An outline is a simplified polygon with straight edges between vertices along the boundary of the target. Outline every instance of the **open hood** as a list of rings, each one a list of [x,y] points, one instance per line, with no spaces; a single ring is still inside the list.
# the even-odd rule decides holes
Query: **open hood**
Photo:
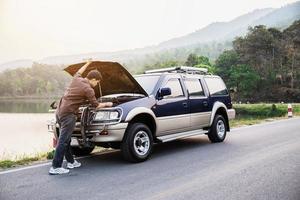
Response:
[[[101,86],[102,96],[113,94],[124,93],[135,93],[142,94],[148,96],[144,89],[140,85],[133,77],[123,66],[116,62],[100,61],[94,61],[87,67],[86,71],[82,75],[82,77],[86,77],[88,73],[92,70],[96,69],[101,72],[102,76]],[[64,69],[67,72],[71,75],[74,76],[76,73],[85,63],[79,63],[71,65]],[[95,93],[97,98],[101,97],[99,87],[95,86]]]

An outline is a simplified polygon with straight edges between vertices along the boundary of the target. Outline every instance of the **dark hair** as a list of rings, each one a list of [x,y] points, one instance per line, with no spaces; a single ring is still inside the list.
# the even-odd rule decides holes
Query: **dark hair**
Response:
[[[100,72],[97,70],[93,70],[91,71],[87,74],[86,78],[90,80],[94,79],[98,80],[102,80],[102,76]]]

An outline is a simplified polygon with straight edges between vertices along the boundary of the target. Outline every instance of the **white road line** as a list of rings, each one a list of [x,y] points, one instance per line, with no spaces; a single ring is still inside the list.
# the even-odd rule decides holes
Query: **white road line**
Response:
[[[48,166],[52,164],[51,160],[50,162],[43,163],[29,166],[17,168],[18,169],[13,169],[2,171],[0,171],[0,175],[11,173],[12,173],[25,170],[30,169],[46,166]],[[119,150],[111,150],[104,152],[96,153],[92,155],[79,157],[75,159],[81,160],[79,159],[87,158],[95,156],[102,155],[118,151]]]
[[[47,162],[47,163],[38,164],[30,166],[20,168],[8,170],[0,172],[0,175],[5,174],[16,172],[28,169],[31,169],[40,167],[44,166],[51,165],[51,162]]]

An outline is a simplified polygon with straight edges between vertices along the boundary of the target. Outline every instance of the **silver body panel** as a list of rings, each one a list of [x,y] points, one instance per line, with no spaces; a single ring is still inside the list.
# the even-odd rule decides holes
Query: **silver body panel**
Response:
[[[186,115],[178,115],[165,117],[161,117],[157,118],[157,132],[156,136],[160,136],[168,134],[177,133],[177,132],[186,131],[190,129],[190,115],[188,114],[184,114]]]
[[[195,113],[191,114],[191,116],[190,125],[193,130],[198,129],[205,127],[207,127],[209,125],[211,114],[211,112],[202,112],[198,113]]]

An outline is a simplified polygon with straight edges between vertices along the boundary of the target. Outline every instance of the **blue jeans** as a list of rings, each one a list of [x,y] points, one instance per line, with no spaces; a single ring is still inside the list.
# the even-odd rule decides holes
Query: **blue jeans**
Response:
[[[53,168],[57,168],[62,167],[63,159],[65,155],[66,161],[72,163],[75,161],[74,160],[70,145],[71,141],[71,136],[74,130],[76,121],[77,118],[75,114],[69,114],[61,117],[59,117],[56,114],[56,118],[60,128],[59,127],[59,132],[60,132],[58,141],[55,152],[54,158],[52,162],[52,164]]]

